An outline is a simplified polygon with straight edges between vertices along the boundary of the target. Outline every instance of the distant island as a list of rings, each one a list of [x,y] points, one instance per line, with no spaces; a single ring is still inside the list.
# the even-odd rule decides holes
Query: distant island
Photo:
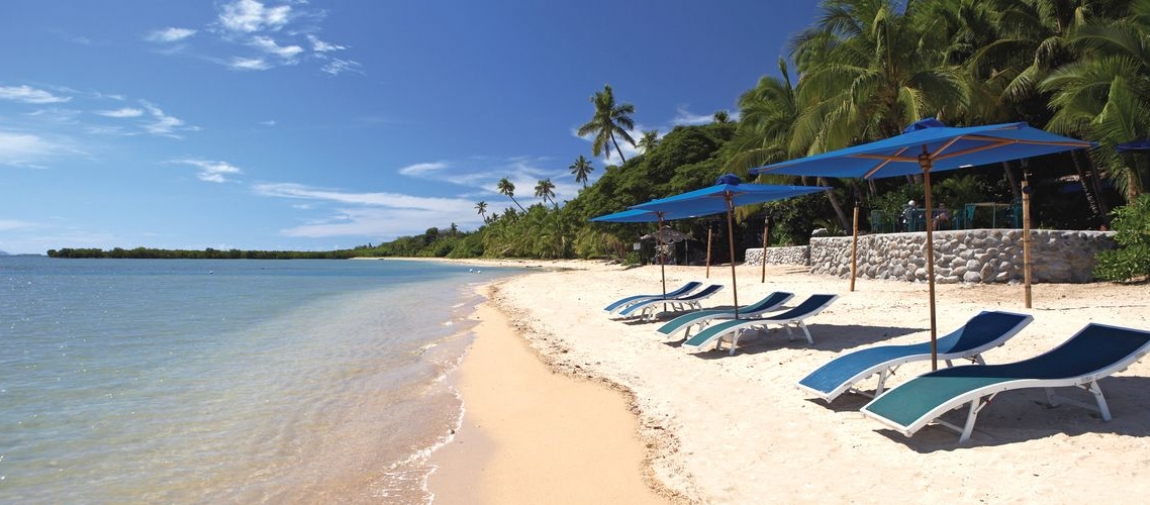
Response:
[[[369,256],[361,251],[353,250],[318,251],[271,251],[231,249],[227,250],[220,250],[209,248],[202,250],[175,250],[138,247],[133,249],[114,248],[109,250],[104,250],[97,248],[72,248],[52,249],[46,252],[50,258],[78,258],[143,259],[347,259],[359,256]]]

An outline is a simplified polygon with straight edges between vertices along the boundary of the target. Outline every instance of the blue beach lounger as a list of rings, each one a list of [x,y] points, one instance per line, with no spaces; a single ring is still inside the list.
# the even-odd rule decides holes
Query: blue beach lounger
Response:
[[[723,285],[712,284],[695,293],[675,298],[662,299],[662,298],[650,299],[631,304],[619,312],[620,317],[626,318],[640,315],[645,320],[654,319],[657,307],[661,304],[665,305],[669,304],[675,311],[690,310],[697,310],[701,307],[699,302],[710,297],[722,289]]]
[[[872,396],[854,388],[855,384],[879,373],[875,397],[883,392],[886,380],[899,366],[912,361],[928,360],[932,357],[930,341],[918,344],[878,346],[843,354],[822,366],[799,381],[798,387],[828,402],[849,391]],[[954,359],[970,359],[984,365],[981,353],[1004,343],[1032,321],[1033,317],[1029,315],[997,311],[984,311],[969,320],[962,326],[947,335],[937,339],[937,359],[946,361],[948,367]]]
[[[684,329],[688,337],[692,327],[701,327],[714,319],[734,319],[734,309],[710,309],[692,312],[678,317],[659,327],[656,331],[666,336],[670,336]],[[778,310],[782,305],[793,297],[793,293],[781,292],[773,292],[757,302],[740,307],[738,311],[740,317],[758,317],[767,312]]]
[[[1150,331],[1091,323],[1060,346],[1044,354],[1026,360],[1008,364],[959,366],[935,371],[916,378],[887,391],[862,408],[862,413],[909,437],[932,421],[961,433],[960,443],[969,439],[978,414],[998,393],[1023,388],[1045,388],[1050,406],[1057,406],[1060,401],[1100,412],[1103,419],[1109,421],[1111,417],[1108,406],[1097,381],[1123,370],[1150,351]],[[1071,386],[1090,391],[1098,406],[1054,395],[1051,388]],[[937,418],[966,404],[970,405],[965,424],[962,428]]]
[[[605,307],[604,311],[611,313],[621,310],[632,304],[654,298],[656,299],[673,298],[687,294],[703,285],[701,282],[691,281],[679,288],[663,295],[635,295],[623,298],[612,303]]]
[[[802,329],[809,344],[813,344],[813,340],[805,324],[804,320],[819,313],[831,304],[839,295],[817,294],[811,296],[793,308],[779,314],[757,318],[731,320],[722,322],[709,326],[685,341],[683,346],[690,349],[698,350],[712,343],[718,350],[723,340],[731,340],[729,354],[734,355],[738,341],[743,332],[753,329],[764,329],[770,324],[778,324],[783,326],[793,341],[793,336],[789,324]]]

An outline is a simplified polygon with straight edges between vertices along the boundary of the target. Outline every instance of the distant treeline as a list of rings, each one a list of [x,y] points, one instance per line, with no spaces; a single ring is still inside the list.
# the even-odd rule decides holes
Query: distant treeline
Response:
[[[65,248],[46,251],[50,258],[126,258],[149,259],[345,259],[364,255],[353,250],[315,251],[269,251],[232,249],[220,250],[209,248],[202,250],[170,250],[139,247],[132,249],[115,248],[110,250],[104,250],[96,248]]]

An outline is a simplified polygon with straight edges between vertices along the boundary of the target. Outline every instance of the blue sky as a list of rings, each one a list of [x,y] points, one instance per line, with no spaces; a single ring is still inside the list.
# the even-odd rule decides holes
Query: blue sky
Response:
[[[560,201],[576,197],[579,188],[568,168],[579,154],[591,158],[591,143],[573,132],[591,117],[590,95],[610,83],[618,101],[634,103],[637,129],[667,132],[676,125],[706,123],[717,110],[735,111],[736,99],[763,75],[772,75],[790,37],[816,19],[815,2],[602,0],[408,1],[404,0],[286,1],[261,0],[171,1],[6,0],[0,13],[0,252],[34,254],[61,247],[324,250],[385,241],[453,223],[470,231],[482,224],[474,205],[482,199],[495,213],[512,204],[494,188],[503,176],[516,184],[516,198],[528,206],[538,179],[551,178]],[[612,160],[593,158],[595,179]]]

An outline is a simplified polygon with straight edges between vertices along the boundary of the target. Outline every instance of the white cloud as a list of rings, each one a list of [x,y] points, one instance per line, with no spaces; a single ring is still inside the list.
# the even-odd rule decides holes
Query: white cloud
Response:
[[[447,168],[447,164],[443,162],[434,162],[430,163],[419,163],[400,168],[398,172],[403,175],[418,177],[435,173]]]
[[[308,34],[307,39],[311,42],[313,49],[316,53],[322,53],[346,49],[346,47],[326,42],[321,40],[313,34]]]
[[[39,226],[35,223],[25,221],[0,219],[0,231],[11,231],[35,228]]]
[[[277,125],[277,121],[273,120],[265,120],[267,121],[263,121],[259,122],[260,125],[265,126],[271,127]]]
[[[480,217],[474,212],[474,202],[460,198],[424,197],[386,192],[356,193],[314,188],[292,183],[277,183],[252,186],[258,195],[308,201],[306,209],[313,210],[313,204],[334,204],[339,206],[327,215],[281,232],[286,236],[315,238],[320,237],[351,236],[384,238],[421,233],[430,227],[440,227],[452,222],[463,227],[476,226],[480,223]],[[303,208],[298,204],[292,204],[297,208]]]
[[[193,36],[197,33],[197,30],[184,28],[169,27],[164,29],[154,31],[147,35],[145,39],[152,42],[163,43],[169,43],[178,42]]]
[[[254,0],[238,0],[222,7],[219,19],[222,26],[228,30],[236,32],[251,33],[267,30],[278,30],[289,22],[291,14],[291,7],[286,5],[268,8],[263,4]]]
[[[142,116],[144,112],[143,110],[138,108],[125,107],[123,108],[115,110],[94,111],[95,114],[107,117],[116,118],[133,118]]]
[[[231,68],[239,70],[264,70],[271,69],[272,65],[262,58],[248,58],[234,57],[228,65]]]
[[[324,72],[333,75],[338,75],[345,72],[349,72],[363,74],[361,68],[361,64],[355,61],[333,58],[330,62],[324,65],[321,69]]]
[[[682,106],[677,108],[677,115],[672,121],[673,124],[678,125],[701,125],[710,123],[714,121],[714,115],[701,115],[692,113]]]
[[[72,97],[62,97],[56,96],[47,91],[33,88],[26,85],[11,87],[0,86],[0,99],[3,99],[35,104],[59,103],[71,101]]]
[[[222,183],[231,181],[228,176],[243,173],[241,169],[224,161],[214,161],[190,159],[173,161],[176,163],[194,166],[200,169],[197,175],[198,179],[205,182]]]
[[[185,122],[178,118],[168,115],[158,107],[148,102],[142,102],[150,115],[150,120],[144,123],[143,127],[147,132],[155,135],[166,136],[174,138],[183,138],[176,132],[185,131],[197,131],[199,128],[192,126],[185,126]]]
[[[286,60],[293,60],[301,54],[304,50],[299,45],[281,46],[270,37],[262,36],[257,36],[252,38],[251,44],[265,52],[276,55]]]
[[[39,136],[25,133],[13,133],[0,131],[0,165],[5,165],[19,167],[37,167],[36,163],[57,153],[61,150],[60,146]]]

